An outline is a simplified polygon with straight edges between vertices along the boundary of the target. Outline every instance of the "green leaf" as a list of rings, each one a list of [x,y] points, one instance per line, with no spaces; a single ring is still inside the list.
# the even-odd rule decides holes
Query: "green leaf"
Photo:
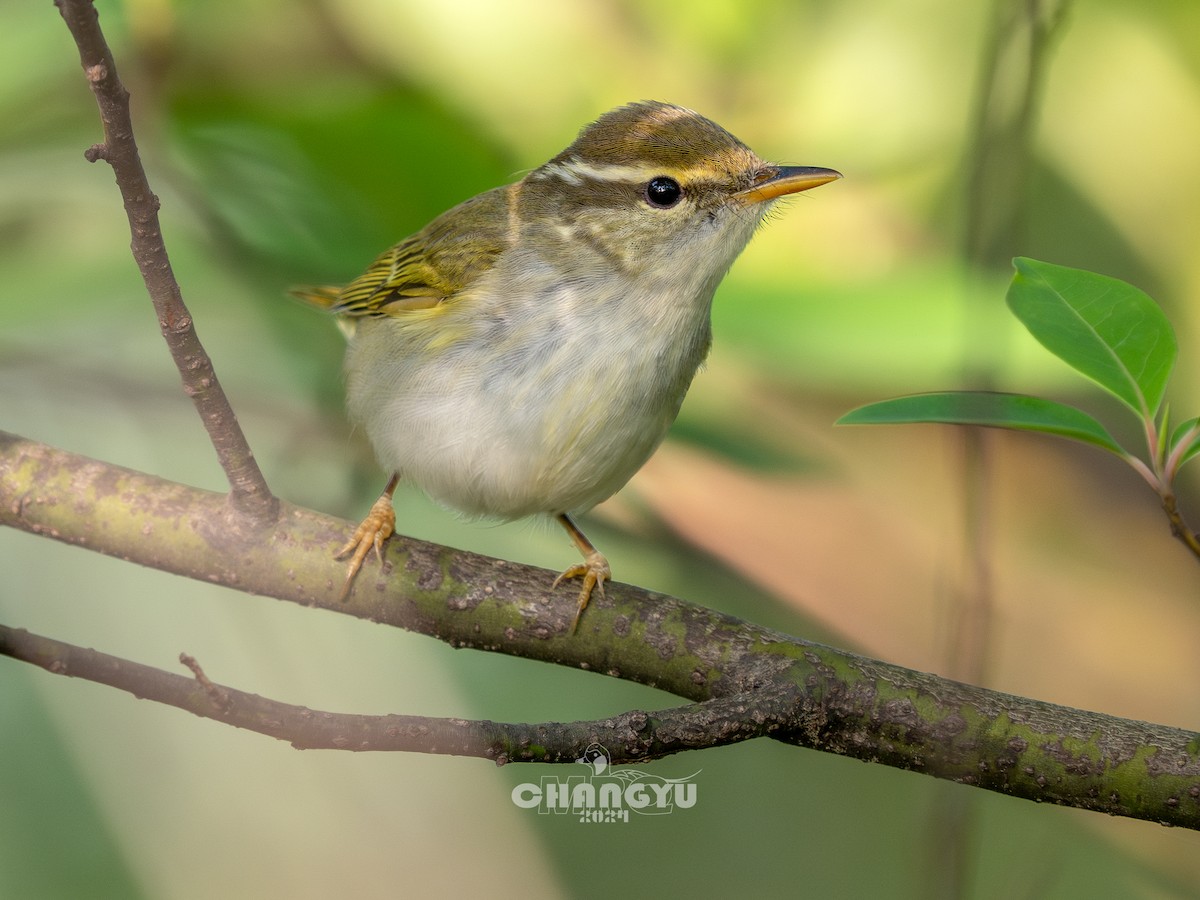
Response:
[[[1100,384],[1145,419],[1152,419],[1160,407],[1178,349],[1172,327],[1152,298],[1133,286],[1111,277],[1019,257],[1014,262],[1016,272],[1007,295],[1009,307],[1041,344],[1079,372]]]
[[[1157,437],[1157,442],[1158,458],[1155,462],[1160,466],[1165,461],[1172,445],[1168,438],[1170,426],[1170,406],[1169,402],[1163,409],[1158,422]]]
[[[1046,433],[1079,441],[1107,450],[1123,458],[1129,456],[1102,425],[1090,415],[1076,408],[1045,399],[1017,394],[986,392],[942,392],[913,395],[869,404],[851,411],[840,418],[836,424],[896,424],[935,423],[985,426]]]
[[[1187,437],[1189,432],[1198,429],[1188,440],[1188,444],[1179,457],[1175,468],[1176,472],[1186,462],[1200,453],[1200,430],[1196,427],[1200,426],[1200,417],[1195,417],[1182,423],[1175,429],[1170,442],[1170,449],[1169,453],[1173,453],[1177,445]]]

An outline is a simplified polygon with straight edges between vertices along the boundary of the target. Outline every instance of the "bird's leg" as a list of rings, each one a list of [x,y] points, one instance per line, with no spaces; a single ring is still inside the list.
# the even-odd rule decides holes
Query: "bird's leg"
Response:
[[[335,555],[335,559],[341,559],[352,553],[345,582],[339,597],[339,601],[345,601],[349,594],[355,578],[365,558],[373,547],[381,565],[383,561],[382,554],[382,544],[393,534],[395,523],[395,515],[392,500],[399,478],[398,474],[392,474],[383,492],[373,505],[365,519],[360,523],[351,539]]]
[[[578,609],[571,626],[571,634],[575,633],[581,616],[588,604],[593,590],[597,588],[602,599],[605,592],[604,582],[611,579],[611,571],[607,560],[593,545],[568,515],[564,513],[556,517],[584,557],[584,562],[571,567],[560,574],[553,583],[552,588],[556,588],[561,581],[568,578],[582,577],[582,584],[578,600]]]

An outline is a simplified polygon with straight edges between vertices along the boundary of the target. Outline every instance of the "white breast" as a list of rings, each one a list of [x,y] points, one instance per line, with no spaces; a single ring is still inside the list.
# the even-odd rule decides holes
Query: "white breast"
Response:
[[[709,346],[711,287],[672,298],[651,287],[638,292],[614,280],[590,284],[586,302],[578,286],[554,284],[525,259],[518,288],[499,298],[491,290],[497,278],[485,278],[474,292],[429,312],[361,320],[347,355],[348,397],[351,417],[364,426],[383,467],[418,485],[437,501],[466,513],[512,519],[537,513],[582,512],[616,492],[640,468],[665,435]]]

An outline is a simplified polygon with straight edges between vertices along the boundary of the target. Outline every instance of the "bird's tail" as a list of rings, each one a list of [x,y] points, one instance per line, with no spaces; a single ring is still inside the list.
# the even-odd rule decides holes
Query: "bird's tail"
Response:
[[[331,311],[338,303],[342,293],[342,287],[324,285],[326,286],[301,286],[293,287],[288,291],[291,295],[312,306],[325,311]]]
[[[327,313],[332,312],[338,314],[336,322],[344,337],[349,340],[355,336],[356,324],[354,320],[342,314],[339,308],[343,293],[343,288],[336,286],[300,286],[291,288],[289,292],[292,296],[315,308]]]

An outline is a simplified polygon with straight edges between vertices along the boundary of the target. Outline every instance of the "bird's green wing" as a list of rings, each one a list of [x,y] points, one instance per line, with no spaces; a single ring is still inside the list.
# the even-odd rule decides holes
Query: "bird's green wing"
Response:
[[[508,187],[496,189],[477,196],[442,214],[423,229],[381,254],[362,275],[344,287],[317,286],[293,288],[292,294],[313,305],[343,316],[401,316],[408,311],[433,307],[450,301],[492,267],[507,242],[509,231]]]

